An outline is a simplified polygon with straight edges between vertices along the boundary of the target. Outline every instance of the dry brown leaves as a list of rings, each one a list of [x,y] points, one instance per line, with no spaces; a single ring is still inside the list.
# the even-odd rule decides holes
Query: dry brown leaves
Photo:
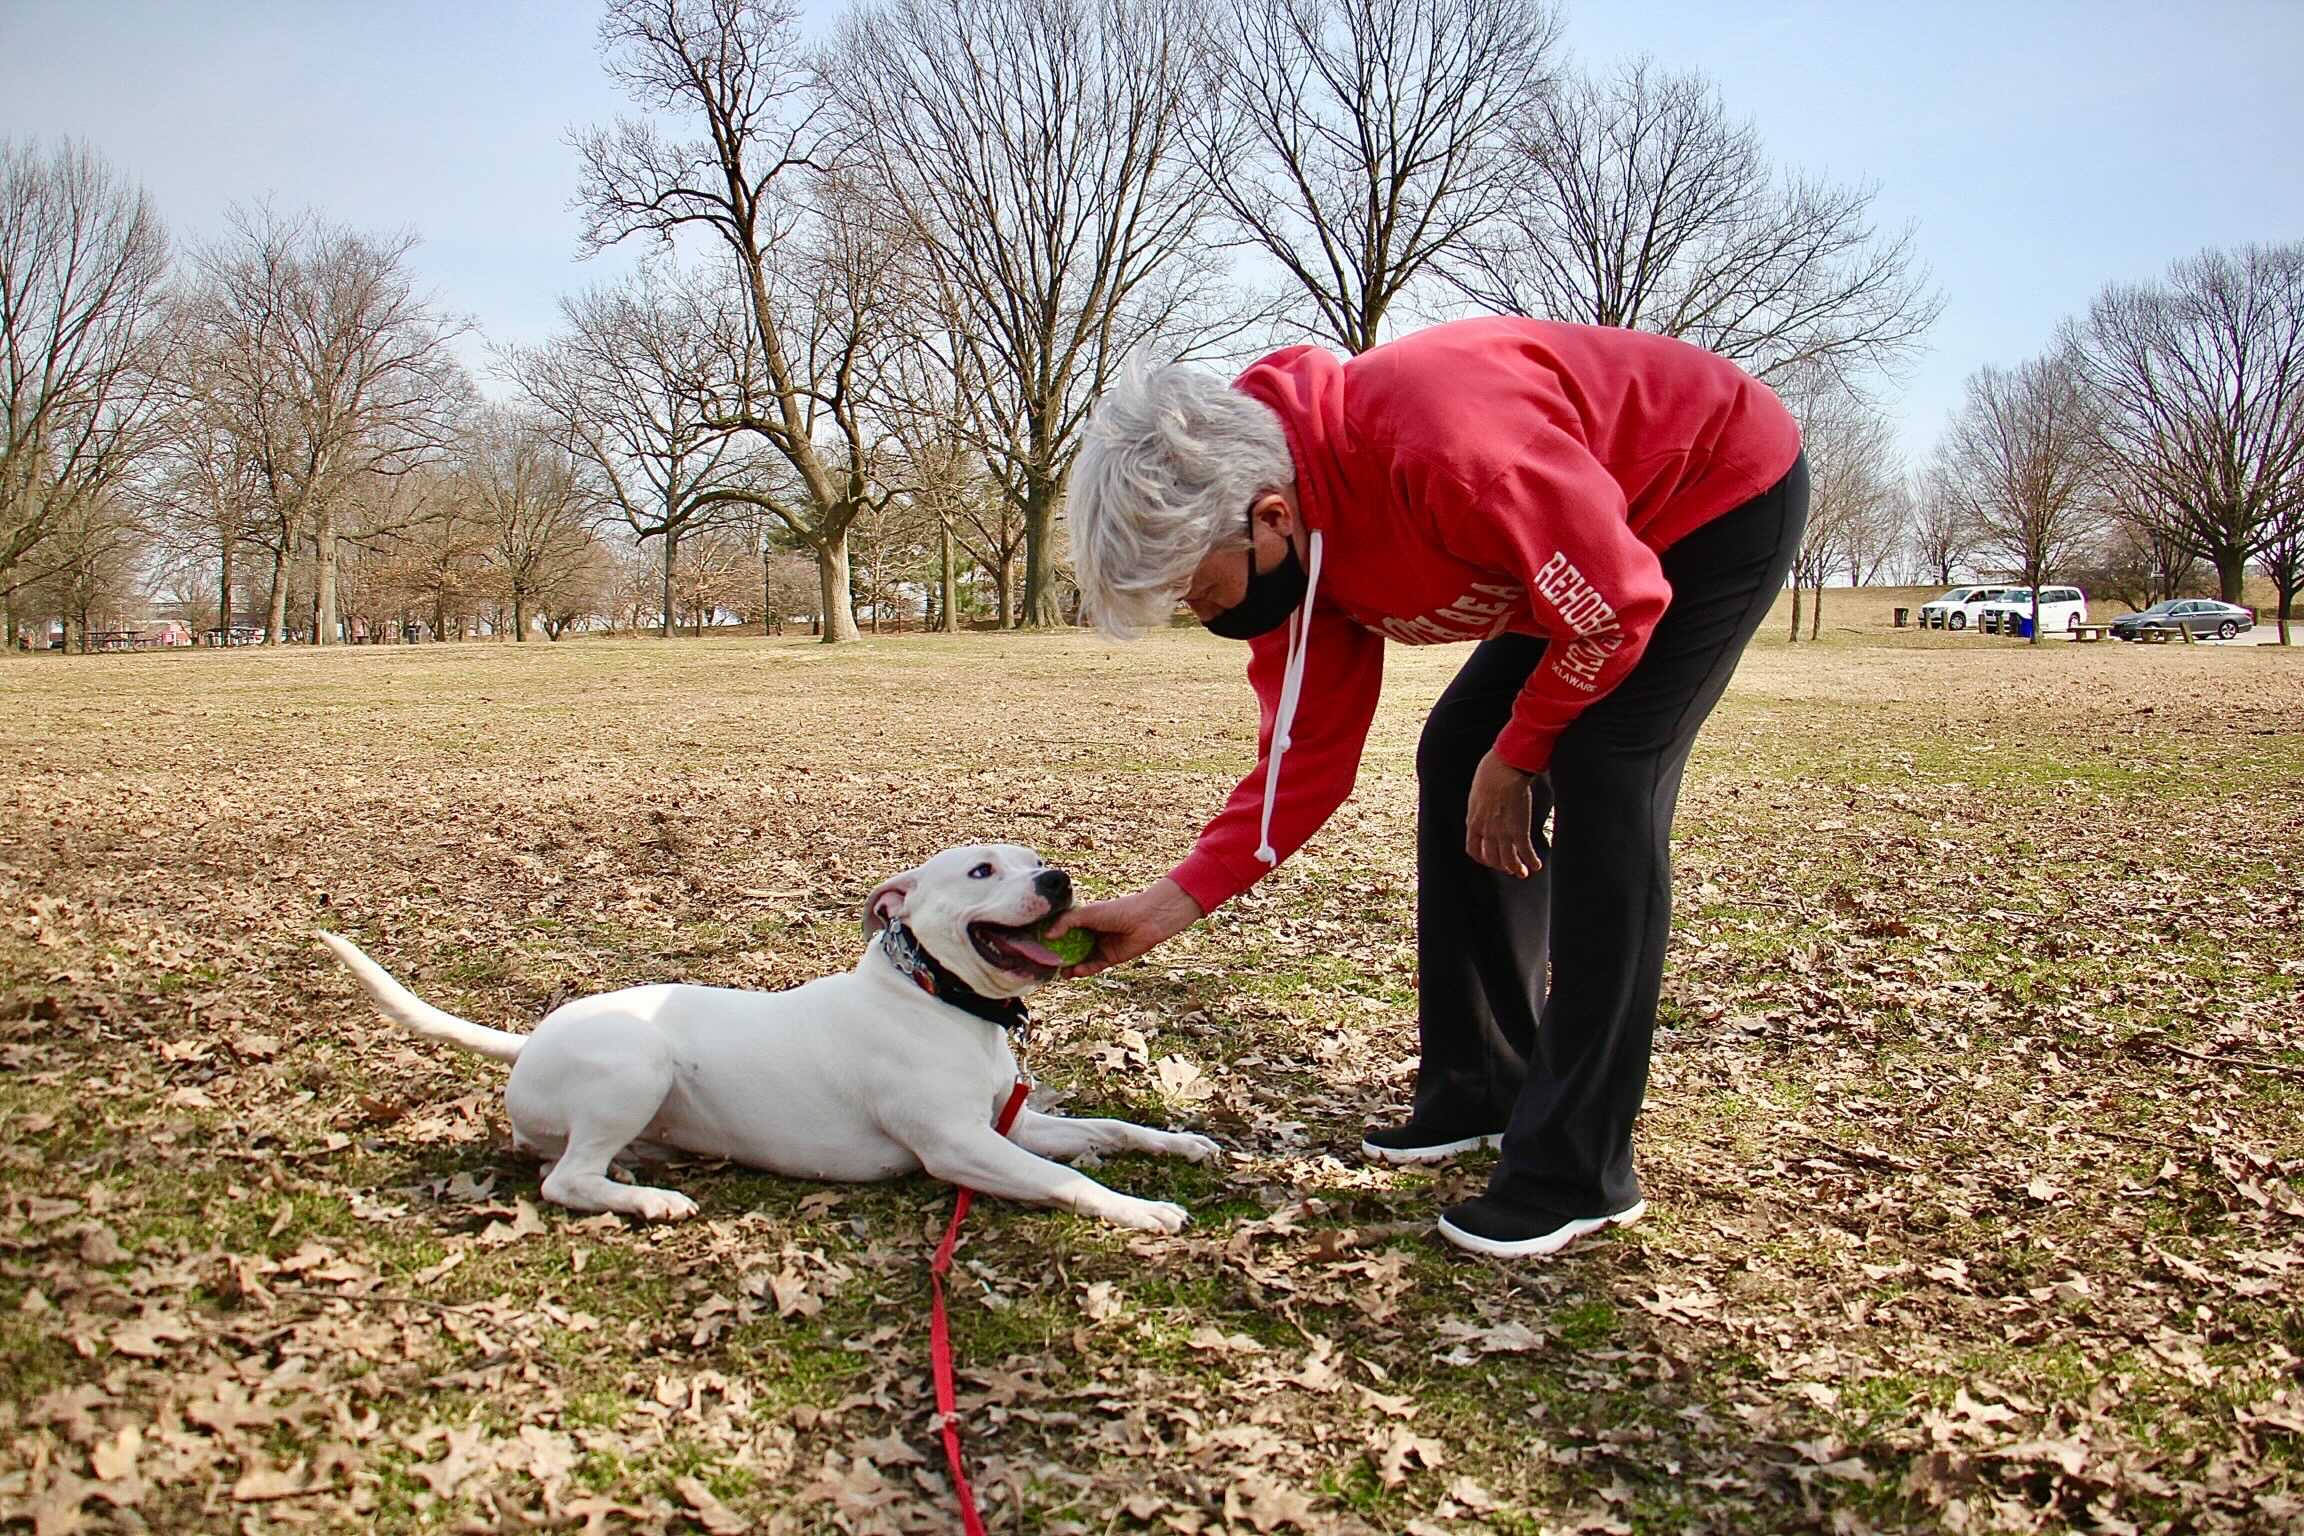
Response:
[[[1482,1175],[1379,1172],[1350,1157],[1361,1123],[1402,1103],[1413,1059],[1411,783],[1414,730],[1457,653],[1399,652],[1356,802],[1266,889],[1137,968],[1047,993],[1035,1066],[1056,1099],[1209,1129],[1236,1153],[1221,1171],[1127,1162],[1115,1184],[1188,1201],[1200,1220],[1175,1240],[1116,1235],[1048,1214],[980,1205],[954,1285],[970,1450],[994,1529],[1306,1532],[1724,1529],[2291,1530],[2303,1516],[2304,1103],[2296,1086],[2303,840],[2297,666],[2274,652],[2105,653],[1899,636],[1883,647],[1757,648],[1698,752],[1682,807],[1678,931],[1641,1146],[1651,1220],[1538,1270],[1455,1261],[1425,1236],[1432,1210]],[[1105,893],[1160,873],[1242,763],[1253,719],[1227,649],[1186,635],[1123,651],[1061,636],[911,641],[835,653],[795,641],[76,659],[0,666],[0,701],[20,743],[0,811],[0,1324],[8,1341],[0,1511],[35,1530],[947,1530],[952,1522],[927,1402],[921,1271],[945,1198],[920,1181],[852,1191],[683,1167],[705,1217],[654,1231],[545,1208],[503,1139],[497,1069],[395,1037],[307,941],[313,925],[346,927],[441,1002],[517,1028],[582,991],[666,977],[773,988],[852,963],[854,905],[878,878],[952,841],[1030,840]]]

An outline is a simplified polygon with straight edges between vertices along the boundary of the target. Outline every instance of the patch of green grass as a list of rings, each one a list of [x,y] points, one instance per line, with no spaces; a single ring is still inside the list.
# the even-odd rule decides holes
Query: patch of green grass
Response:
[[[1170,1370],[1204,1375],[1209,1380],[1221,1379],[1225,1369],[1220,1357],[1190,1348],[1189,1335],[1204,1325],[1223,1333],[1244,1335],[1271,1350],[1301,1350],[1304,1336],[1295,1326],[1262,1304],[1238,1272],[1227,1268],[1194,1271],[1167,1269],[1114,1274],[1133,1316],[1134,1332],[1131,1355]]]
[[[95,1373],[95,1363],[83,1360],[57,1329],[55,1314],[27,1315],[20,1310],[29,1286],[0,1285],[0,1401],[22,1406],[53,1389],[87,1379]]]
[[[1904,1373],[1898,1372],[1858,1378],[1842,1387],[1837,1409],[1843,1424],[1852,1434],[1860,1436],[1873,1433],[1876,1428],[1899,1421],[1916,1401],[1926,1400],[1926,1387],[1920,1379]]]
[[[169,997],[194,987],[214,985],[223,979],[221,972],[210,966],[196,965],[183,970],[162,971],[151,975],[145,985],[156,996]]]
[[[1326,1469],[1314,1484],[1318,1493],[1381,1528],[1398,1529],[1412,1516],[1416,1507],[1407,1496],[1407,1484],[1398,1490],[1387,1488],[1371,1458],[1364,1454]]]
[[[1416,997],[1405,976],[1389,971],[1373,971],[1362,962],[1336,955],[1287,949],[1259,952],[1234,980],[1235,994],[1283,1004],[1314,996],[1323,998],[1339,996],[1371,999],[1389,1006],[1412,1008]]]
[[[630,1402],[628,1394],[603,1388],[577,1388],[566,1392],[561,1417],[565,1426],[571,1429],[612,1429],[621,1423]]]
[[[1602,1347],[1617,1335],[1620,1321],[1616,1307],[1606,1299],[1592,1298],[1571,1304],[1555,1312],[1550,1320],[1559,1332],[1561,1343],[1569,1349],[1586,1350]]]
[[[1981,1376],[2012,1386],[2021,1386],[2056,1397],[2084,1398],[2102,1378],[2100,1363],[2091,1360],[2079,1344],[2068,1340],[2033,1346],[2010,1344],[1974,1350],[1959,1358],[1954,1369],[1970,1379]]]

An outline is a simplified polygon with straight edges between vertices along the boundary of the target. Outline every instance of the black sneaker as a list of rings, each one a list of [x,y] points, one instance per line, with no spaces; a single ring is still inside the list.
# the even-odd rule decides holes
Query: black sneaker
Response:
[[[1591,1218],[1571,1218],[1555,1211],[1507,1207],[1485,1196],[1449,1209],[1439,1218],[1438,1231],[1447,1242],[1471,1252],[1497,1258],[1533,1257],[1553,1254],[1581,1237],[1612,1227],[1630,1224],[1645,1214],[1645,1200],[1638,1200],[1619,1212]]]
[[[1392,1126],[1366,1128],[1361,1149],[1367,1159],[1396,1166],[1413,1166],[1440,1163],[1466,1152],[1500,1147],[1503,1135],[1502,1126],[1487,1131],[1474,1121],[1433,1119]]]

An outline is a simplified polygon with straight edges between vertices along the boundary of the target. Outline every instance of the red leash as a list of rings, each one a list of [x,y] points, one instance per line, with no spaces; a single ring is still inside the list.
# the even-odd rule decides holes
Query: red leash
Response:
[[[943,1277],[950,1269],[959,1232],[972,1203],[974,1191],[964,1186],[958,1188],[952,1219],[931,1263],[931,1347],[935,1398],[945,1453],[966,1536],[986,1536],[964,1468],[959,1433],[954,1370],[950,1347]],[[1030,1083],[1019,1077],[994,1126],[1003,1137],[1009,1133],[1028,1095]]]

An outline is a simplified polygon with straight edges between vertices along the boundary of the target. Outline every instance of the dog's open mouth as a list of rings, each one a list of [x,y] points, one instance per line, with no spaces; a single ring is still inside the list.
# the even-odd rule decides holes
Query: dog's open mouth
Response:
[[[1051,980],[1062,971],[1065,962],[1037,938],[1036,925],[1012,927],[986,922],[968,924],[968,934],[978,954],[997,969],[1014,974],[1031,976],[1042,981]]]

